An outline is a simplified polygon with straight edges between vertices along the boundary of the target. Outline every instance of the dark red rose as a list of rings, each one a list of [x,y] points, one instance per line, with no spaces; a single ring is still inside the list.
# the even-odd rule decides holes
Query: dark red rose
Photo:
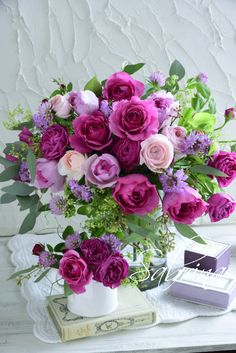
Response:
[[[32,254],[38,256],[45,250],[45,247],[41,244],[35,244],[32,250]]]
[[[80,247],[84,259],[88,265],[98,266],[102,263],[109,257],[110,253],[109,247],[105,241],[97,238],[92,238],[94,239],[88,239],[83,241]]]
[[[139,165],[140,157],[140,149],[141,149],[140,145],[140,141],[133,141],[127,138],[123,138],[125,139],[119,139],[113,146],[112,150],[115,155],[119,161],[122,168],[126,170],[130,170]]]
[[[30,147],[33,143],[32,139],[33,135],[30,130],[26,127],[24,126],[18,136],[20,141],[25,143],[29,145]]]
[[[53,124],[45,130],[40,143],[40,148],[44,157],[49,160],[53,160],[58,159],[62,156],[63,156],[67,147],[69,143],[69,139],[68,132],[66,128],[62,126],[57,124]]]

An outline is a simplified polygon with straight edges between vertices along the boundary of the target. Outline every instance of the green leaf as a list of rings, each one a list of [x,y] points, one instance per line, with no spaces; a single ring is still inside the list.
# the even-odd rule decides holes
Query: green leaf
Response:
[[[15,165],[8,167],[0,174],[0,182],[2,182],[10,180],[17,176],[18,174],[19,169],[19,165],[17,164],[16,164]]]
[[[22,270],[16,272],[11,275],[8,279],[8,280],[13,279],[23,274],[30,272],[39,266],[37,265],[33,265],[32,267]]]
[[[16,153],[21,153],[22,155],[22,146],[25,146],[25,144],[20,141],[15,141],[17,142],[10,143],[6,143],[6,146],[4,150],[3,149],[3,153],[7,154],[11,154],[13,149]]]
[[[201,109],[203,106],[205,102],[200,95],[197,94],[196,93],[192,99],[192,103],[191,101],[193,109],[197,111],[201,110]]]
[[[213,97],[212,96],[209,100],[208,105],[208,112],[211,114],[215,114],[216,112],[216,105],[215,101]]]
[[[23,127],[27,127],[29,129],[33,128],[34,125],[32,120],[30,121],[28,121],[20,123],[16,126],[12,127],[11,130],[18,130],[18,131],[22,130]]]
[[[73,85],[70,81],[67,85],[66,90],[67,88],[67,92],[71,92],[73,88]]]
[[[181,235],[194,241],[201,244],[206,244],[206,243],[191,227],[186,224],[183,224],[174,222],[174,224],[177,230]]]
[[[50,98],[54,97],[54,96],[62,94],[61,93],[61,91],[59,90],[55,90],[50,96]]]
[[[63,251],[65,247],[65,243],[63,241],[62,243],[58,243],[54,248],[54,252],[62,252]]]
[[[53,247],[49,244],[47,244],[47,248],[49,252],[53,252]]]
[[[86,206],[80,206],[82,207],[78,208],[77,213],[81,215],[88,215],[88,211]]]
[[[73,294],[73,292],[70,288],[68,284],[65,282],[64,283],[64,293],[66,297],[67,297],[72,294]]]
[[[138,63],[136,64],[130,64],[126,65],[123,69],[123,71],[129,74],[132,74],[136,72],[142,68],[145,64],[143,63]]]
[[[125,237],[122,241],[124,243],[129,244],[133,243],[142,242],[144,240],[143,236],[140,235],[134,232],[132,232],[132,233]]]
[[[206,84],[202,83],[197,83],[196,86],[196,88],[201,95],[205,98],[207,99],[209,98],[211,93],[209,88]]]
[[[16,196],[14,195],[8,194],[4,194],[1,196],[0,203],[3,204],[7,204],[12,202],[16,200]]]
[[[71,235],[75,233],[75,232],[72,226],[71,227],[70,225],[66,227],[62,235],[62,238],[65,240],[69,234],[70,235]]]
[[[26,184],[22,182],[17,181],[12,184],[12,185],[2,188],[2,192],[3,191],[12,195],[19,195],[23,196],[30,195],[35,189],[35,188]]]
[[[18,200],[20,206],[20,210],[22,211],[32,207],[34,205],[39,202],[39,196],[35,194],[36,195],[28,196],[17,196],[17,200]]]
[[[95,93],[97,97],[100,97],[102,94],[102,86],[100,82],[98,80],[96,76],[95,76],[85,85],[84,90],[89,90]]]
[[[216,123],[216,117],[213,115],[209,113],[205,112],[199,112],[194,115],[190,121],[189,119],[189,123],[194,130],[198,130],[203,131],[207,133],[212,131],[213,130]]]
[[[175,60],[174,61],[171,65],[170,67],[169,74],[170,76],[177,75],[180,81],[184,76],[185,74],[185,70],[183,66],[179,61]]]
[[[8,160],[1,156],[0,157],[0,164],[1,164],[5,167],[7,168],[15,165],[16,163],[17,162],[13,162]]]
[[[27,155],[27,160],[26,160],[28,168],[29,168],[31,179],[32,183],[33,183],[35,179],[36,165],[36,159],[34,154],[31,150],[30,148]]]
[[[43,279],[48,273],[51,269],[52,268],[49,268],[45,270],[45,271],[41,273],[39,277],[38,276],[34,282],[35,283],[36,283]]]
[[[236,144],[232,144],[234,145],[231,145],[231,152],[236,152]]]
[[[38,214],[39,216],[38,208],[39,204],[37,204],[32,207],[29,213],[25,218],[22,223],[20,228],[19,233],[22,234],[26,233],[34,228],[36,221]]]
[[[43,212],[51,210],[50,209],[49,204],[44,204],[46,205],[42,205],[39,209],[39,212]]]
[[[190,169],[191,172],[198,173],[206,175],[210,175],[223,177],[227,177],[227,175],[221,171],[217,169],[210,166],[204,165],[194,165],[196,166],[192,166]]]

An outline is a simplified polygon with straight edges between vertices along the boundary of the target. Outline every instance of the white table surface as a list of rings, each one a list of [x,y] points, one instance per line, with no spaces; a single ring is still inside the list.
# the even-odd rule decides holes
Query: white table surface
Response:
[[[152,328],[132,331],[125,331],[107,335],[60,344],[46,344],[41,342],[32,335],[33,323],[28,316],[26,310],[26,304],[15,281],[5,281],[14,270],[10,260],[10,255],[7,245],[9,238],[5,237],[0,237],[0,349],[0,353],[71,353],[79,352],[83,353],[102,352],[128,352],[141,351],[146,353],[155,352],[169,353],[200,352],[207,352],[221,350],[236,350],[236,312],[217,317],[205,318],[198,318],[178,324],[162,324]],[[198,227],[198,232],[210,238],[217,240],[236,244],[236,225],[229,225],[231,226]],[[236,274],[236,247],[234,247],[231,268]]]

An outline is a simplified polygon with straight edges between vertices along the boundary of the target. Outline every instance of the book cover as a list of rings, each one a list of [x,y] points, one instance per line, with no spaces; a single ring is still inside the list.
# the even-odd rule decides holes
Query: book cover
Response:
[[[47,305],[49,313],[56,327],[63,342],[90,336],[96,336],[113,332],[129,328],[136,328],[152,324],[156,322],[156,311],[153,305],[150,303],[139,289],[128,286],[123,287],[121,286],[118,290],[118,296],[119,304],[116,310],[112,313],[108,315],[94,318],[90,318],[77,316],[68,311],[67,306],[67,298],[63,295],[57,295],[48,297],[48,305]]]

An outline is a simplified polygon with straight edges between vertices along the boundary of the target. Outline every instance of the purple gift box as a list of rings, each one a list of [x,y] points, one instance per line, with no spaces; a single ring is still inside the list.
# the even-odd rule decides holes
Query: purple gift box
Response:
[[[184,261],[184,266],[191,268],[198,268],[199,270],[210,271],[218,273],[224,273],[228,269],[230,261],[231,251],[231,245],[213,241],[212,240],[204,239],[207,244],[201,244],[194,242],[185,250]]]
[[[170,291],[172,295],[178,298],[186,300],[197,303],[209,305],[217,307],[222,309],[226,309],[232,302],[236,296],[236,279],[228,275],[223,275],[209,272],[201,271],[197,269],[183,268],[173,280],[173,282],[170,287]]]

